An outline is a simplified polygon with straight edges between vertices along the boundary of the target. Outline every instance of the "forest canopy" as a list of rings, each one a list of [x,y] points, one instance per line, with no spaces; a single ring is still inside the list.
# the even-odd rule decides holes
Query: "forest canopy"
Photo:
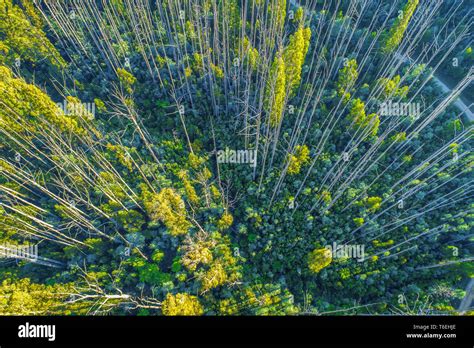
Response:
[[[473,278],[473,113],[467,106],[473,90],[472,7],[467,0],[323,1],[250,0],[156,1],[68,1],[0,0],[0,315],[252,315],[465,314],[466,308],[458,308],[467,282]]]

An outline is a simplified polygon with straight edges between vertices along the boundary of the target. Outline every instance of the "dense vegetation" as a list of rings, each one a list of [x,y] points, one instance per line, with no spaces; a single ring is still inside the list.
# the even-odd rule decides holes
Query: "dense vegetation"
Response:
[[[320,1],[253,0],[67,1],[0,0],[0,244],[4,250],[17,246],[38,245],[37,259],[5,258],[0,261],[0,314],[98,314],[167,315],[400,314],[454,313],[467,279],[473,276],[473,185],[472,122],[453,104],[457,95],[470,92],[473,74],[472,9],[467,1],[400,0]],[[326,249],[332,244],[364,246],[364,259],[340,257]],[[255,151],[254,161],[218,161],[216,154],[220,150]],[[443,94],[432,77],[441,72],[453,77],[452,91]],[[419,112],[402,112],[403,105],[420,105]],[[382,114],[380,105],[391,105],[392,115]]]

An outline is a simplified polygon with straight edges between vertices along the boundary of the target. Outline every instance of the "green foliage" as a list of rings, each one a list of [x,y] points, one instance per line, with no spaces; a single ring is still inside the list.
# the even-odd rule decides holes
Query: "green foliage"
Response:
[[[400,75],[396,75],[393,79],[390,80],[389,78],[383,78],[379,79],[379,81],[383,89],[383,93],[382,94],[384,98],[398,98],[396,97],[402,98],[406,96],[408,92],[408,86],[406,86],[400,87]]]
[[[468,37],[456,36],[466,28],[466,4],[457,5],[445,28],[452,28],[453,45],[423,64],[414,65],[397,58],[397,65],[382,54],[398,48],[418,1],[409,1],[388,34],[379,18],[388,5],[366,9],[353,19],[346,3],[305,14],[307,5],[278,0],[202,2],[197,6],[177,8],[170,2],[159,2],[136,13],[134,7],[117,0],[101,2],[91,21],[82,1],[76,3],[81,18],[68,17],[69,6],[58,1],[53,7],[66,15],[54,16],[48,3],[29,0],[0,1],[0,243],[18,246],[39,244],[41,258],[33,262],[23,260],[1,263],[0,309],[2,314],[131,315],[291,315],[300,313],[391,314],[397,310],[414,312],[417,297],[430,300],[426,307],[434,314],[452,312],[464,281],[473,274],[471,245],[474,216],[466,199],[474,161],[468,124],[453,104],[444,108],[444,96],[428,75],[441,73],[457,82],[468,73],[473,58]],[[370,112],[386,99],[406,100],[410,91],[410,102],[424,102],[432,116],[419,120],[383,117]],[[424,29],[409,53],[414,60],[436,37],[444,19],[434,17],[430,24],[419,18],[414,29]],[[223,148],[258,150],[258,166],[239,163],[216,165],[215,153]],[[334,242],[365,245],[365,260],[332,256],[329,249],[320,247]],[[406,293],[409,303],[399,306],[395,301],[400,293]],[[459,67],[450,67],[451,57],[459,60]],[[85,108],[93,102],[98,115]],[[52,100],[64,101],[65,111]],[[354,305],[352,298],[371,307]],[[451,6],[440,3],[440,13]],[[285,19],[291,9],[296,16]]]
[[[322,248],[320,249],[316,249],[309,253],[308,258],[308,266],[311,272],[316,273],[318,273],[332,262],[332,254],[330,250],[326,248]]]
[[[408,26],[409,22],[419,3],[419,0],[408,0],[404,7],[402,11],[397,18],[391,28],[386,39],[383,49],[383,53],[388,53],[394,51],[398,47],[402,40],[405,32]]]
[[[288,174],[292,175],[299,174],[302,166],[308,163],[310,159],[309,155],[310,151],[306,145],[296,145],[294,155],[290,155],[289,159]]]
[[[268,82],[267,82],[265,95],[266,107],[269,113],[269,122],[272,127],[277,127],[279,124],[283,115],[286,95],[286,77],[285,62],[280,52],[275,58],[272,65]]]
[[[64,132],[69,132],[81,135],[86,132],[79,125],[78,120],[71,115],[65,115],[63,111],[42,91],[37,87],[28,83],[24,80],[20,78],[14,78],[10,69],[0,65],[0,99],[4,104],[0,111],[0,125],[5,128],[11,129],[19,133],[24,133],[27,138],[28,131],[37,133],[37,129],[47,128],[46,124],[52,124],[60,130]],[[21,123],[18,123],[16,117],[21,117]]]
[[[364,218],[358,217],[360,218],[354,218],[353,220],[356,226],[359,227],[363,225],[364,223]]]
[[[12,0],[0,0],[0,37],[2,41],[0,41],[0,50],[7,48],[6,52],[10,61],[19,58],[32,62],[36,62],[43,59],[47,60],[53,65],[59,68],[64,68],[67,64],[55,48],[48,39],[40,27],[42,23],[32,4],[28,1],[22,1],[30,20],[18,5],[14,5]]]
[[[131,73],[124,69],[120,68],[117,69],[117,74],[120,82],[123,86],[125,90],[129,94],[133,92],[133,85],[135,84],[136,80],[136,79]]]
[[[339,70],[339,74],[337,83],[337,87],[338,95],[342,97],[346,102],[350,99],[350,94],[349,92],[352,87],[356,81],[358,77],[358,67],[356,59],[345,60],[344,67]]]
[[[253,47],[252,47],[251,43],[247,37],[245,36],[243,39],[243,51],[246,62],[249,64],[252,70],[256,70],[257,67],[259,62],[259,53],[257,49]]]
[[[214,74],[217,78],[222,79],[224,77],[224,73],[222,69],[218,66],[212,63],[211,64],[211,69],[214,73]]]
[[[157,194],[146,194],[144,201],[144,205],[149,216],[154,221],[160,221],[164,223],[171,235],[176,236],[186,234],[191,225],[186,218],[186,210],[184,202],[177,192],[170,188],[164,188]]]
[[[160,286],[167,282],[171,280],[171,275],[161,272],[158,266],[159,265],[147,263],[138,268],[139,274],[139,280],[148,284],[153,285]]]
[[[99,112],[104,112],[106,111],[106,107],[104,102],[100,99],[95,97],[94,102]]]
[[[216,232],[210,235],[202,233],[197,234],[194,238],[187,237],[180,249],[181,255],[181,262],[185,267],[189,271],[201,281],[201,291],[204,293],[210,290],[226,284],[232,284],[240,279],[242,275],[240,269],[237,258],[233,255],[228,237],[223,237],[220,233]]]
[[[270,2],[269,11],[275,15],[272,17],[275,22],[276,28],[277,31],[282,30],[285,23],[286,14],[287,10],[287,4],[286,0],[270,0]]]
[[[365,108],[365,104],[358,98],[353,100],[350,111],[348,116],[349,120],[354,123],[354,129],[363,128],[361,129],[367,130],[368,134],[372,136],[376,136],[378,132],[380,121],[378,115],[374,113],[372,114],[366,115]]]
[[[309,48],[311,33],[310,28],[305,28],[301,25],[294,34],[290,36],[288,45],[284,48],[283,58],[285,66],[286,82],[286,88],[290,91],[290,95],[294,94],[296,88],[300,85],[302,68]]]
[[[192,184],[186,171],[182,170],[178,173],[178,176],[183,182],[188,200],[192,203],[194,204],[198,204],[199,202],[199,198],[193,185]]]
[[[304,13],[304,11],[302,7],[298,7],[297,11],[295,12],[293,20],[294,22],[299,24],[300,23],[303,21]]]
[[[224,230],[229,228],[232,225],[233,221],[233,216],[227,211],[225,211],[221,218],[218,220],[217,225],[220,230]]]
[[[235,292],[231,298],[220,300],[218,309],[219,313],[225,315],[247,314],[252,315],[290,315],[295,314],[299,311],[293,303],[291,293],[287,290],[282,289],[281,286],[274,284],[258,284],[251,286],[247,286],[240,290]]]
[[[52,315],[60,313],[67,297],[68,289],[67,285],[56,284],[51,286],[33,283],[27,278],[22,279],[8,279],[3,281],[0,286],[0,315]]]
[[[374,212],[380,209],[382,200],[382,199],[383,198],[374,196],[375,197],[370,197],[366,198],[365,203],[368,207],[369,211]]]
[[[178,316],[182,315],[189,316],[198,316],[203,314],[203,308],[196,296],[192,296],[188,294],[184,293],[179,293],[175,295],[168,293],[162,305],[162,311],[164,315],[171,316]]]

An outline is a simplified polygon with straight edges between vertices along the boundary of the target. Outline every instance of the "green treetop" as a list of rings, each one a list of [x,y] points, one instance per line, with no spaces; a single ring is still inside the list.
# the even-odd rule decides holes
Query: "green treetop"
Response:
[[[156,221],[158,220],[163,222],[168,229],[171,235],[176,236],[186,234],[191,225],[186,218],[186,210],[184,202],[180,195],[172,188],[164,188],[157,194],[149,195],[145,200],[144,204],[147,212],[151,219]]]
[[[168,293],[165,299],[162,304],[162,314],[169,316],[177,316],[181,315],[188,316],[195,316],[203,314],[203,308],[199,301],[197,297],[184,293],[180,293],[175,295]]]
[[[20,78],[15,78],[9,68],[0,65],[0,98],[3,104],[0,110],[0,125],[16,131],[21,134],[29,131],[33,132],[37,129],[50,127],[50,125],[54,125],[62,131],[69,131],[78,134],[82,134],[85,132],[78,124],[76,119],[67,115],[51,100],[49,96],[37,87],[28,83]]]
[[[38,25],[38,18],[30,3],[27,1],[23,1],[25,7],[28,13],[32,15],[35,13],[36,17],[30,16],[36,24],[32,24],[21,8],[13,4],[12,0],[0,0],[0,37],[4,41],[0,41],[0,46],[8,47],[8,52],[10,57],[24,59],[31,62],[35,62],[44,59],[48,60],[52,64],[58,67],[65,67],[66,63]]]
[[[271,68],[269,80],[267,84],[265,93],[266,99],[266,106],[270,113],[270,125],[273,127],[277,127],[283,114],[286,94],[286,80],[285,63],[281,54],[275,57],[275,58]]]
[[[311,32],[310,28],[304,28],[302,24],[301,24],[297,31],[290,37],[288,45],[285,49],[283,54],[286,70],[286,80],[287,88],[292,95],[300,83],[302,69],[306,55],[308,51],[311,37]]]
[[[355,99],[352,104],[349,114],[349,118],[354,124],[356,129],[359,127],[363,129],[369,129],[369,134],[373,136],[377,135],[378,130],[380,122],[379,118],[377,114],[371,114],[367,115],[365,111],[365,104],[359,99]]]
[[[328,266],[332,261],[332,255],[330,250],[326,248],[319,248],[321,249],[316,249],[310,253],[309,252],[308,259],[308,266],[312,273],[319,273],[322,269]]]
[[[339,70],[339,75],[337,83],[337,87],[338,95],[344,98],[345,101],[348,101],[350,97],[349,91],[356,81],[358,77],[358,73],[357,69],[358,67],[357,62],[354,58],[349,60],[345,61],[343,68]]]
[[[408,0],[403,9],[400,13],[398,17],[392,26],[389,32],[383,48],[383,53],[388,53],[396,49],[399,45],[402,40],[410,20],[418,5],[420,0]]]
[[[31,283],[30,279],[25,278],[18,280],[7,279],[3,281],[0,286],[0,315],[52,315],[61,313],[60,309],[63,303],[67,299],[68,293],[68,286],[57,284],[50,286],[42,284]]]

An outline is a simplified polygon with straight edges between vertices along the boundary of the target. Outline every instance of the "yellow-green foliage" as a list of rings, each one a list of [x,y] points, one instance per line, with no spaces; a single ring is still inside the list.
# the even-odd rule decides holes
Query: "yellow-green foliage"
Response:
[[[417,7],[419,3],[419,0],[408,0],[403,9],[391,28],[383,48],[383,52],[387,53],[392,51],[396,49],[399,45],[402,40],[410,20]]]
[[[195,30],[194,24],[190,21],[188,21],[190,20],[186,21],[185,27],[186,31],[186,35],[191,39],[195,39],[197,36]]]
[[[356,59],[351,59],[345,63],[343,68],[339,70],[339,74],[337,84],[337,89],[339,97],[343,97],[346,102],[350,99],[350,95],[349,91],[356,81],[358,77],[358,70],[357,72],[358,65]]]
[[[378,129],[380,124],[380,120],[377,114],[373,113],[373,114],[366,115],[365,108],[365,104],[358,98],[353,101],[348,117],[351,122],[354,122],[354,129],[357,130],[360,126],[360,128],[369,130],[369,135],[373,136],[377,135]]]
[[[377,240],[376,240],[372,241],[372,242],[375,247],[387,247],[394,244],[394,242],[393,240],[389,240],[385,242],[381,242]]]
[[[228,28],[229,32],[235,32],[239,30],[240,28],[241,21],[240,10],[240,6],[239,8],[240,1],[238,0],[229,0],[221,2],[220,1],[222,7],[221,11],[226,14]]]
[[[66,63],[55,48],[47,38],[41,28],[36,25],[42,25],[32,5],[29,1],[22,1],[26,12],[31,19],[31,22],[19,6],[13,4],[12,0],[0,0],[0,38],[2,38],[1,46],[8,47],[8,53],[12,54],[11,58],[20,58],[32,62],[36,62],[43,59],[48,60],[51,64],[61,68],[66,66]]]
[[[215,200],[217,200],[221,198],[221,195],[219,190],[215,185],[211,185],[210,187],[210,191],[212,196]]]
[[[282,52],[280,50],[275,57],[270,70],[269,78],[266,84],[265,93],[265,103],[266,109],[270,114],[270,126],[277,127],[281,120],[283,114],[287,93],[293,94],[296,89],[300,84],[302,67],[308,50],[311,36],[311,29],[303,27],[302,22],[296,32],[290,37],[288,45]]]
[[[328,266],[332,261],[332,255],[331,251],[327,248],[319,248],[321,249],[316,249],[308,254],[308,266],[312,273],[319,273],[322,269]]]
[[[107,150],[108,150],[115,153],[116,157],[121,164],[129,169],[129,171],[132,171],[133,166],[133,162],[131,157],[130,154],[130,149],[124,146],[120,145],[113,145],[109,143],[106,146]],[[135,151],[134,147],[132,150]]]
[[[279,124],[283,114],[286,94],[286,82],[285,63],[281,54],[275,57],[275,58],[271,68],[269,79],[266,86],[265,96],[266,102],[266,108],[270,114],[269,117],[271,126],[276,128]]]
[[[198,169],[202,164],[206,162],[206,158],[204,157],[200,157],[197,155],[191,152],[188,157],[189,162],[190,166],[194,169]]]
[[[373,196],[375,197],[370,197],[366,198],[365,203],[367,206],[369,210],[369,211],[374,212],[380,209],[381,205],[382,199],[381,197]]]
[[[47,129],[52,125],[57,127],[64,132],[69,131],[79,135],[85,133],[74,118],[67,115],[50,99],[48,95],[35,86],[27,83],[22,78],[14,78],[12,72],[6,67],[0,65],[0,99],[4,105],[0,109],[0,126],[17,132],[21,134],[27,131],[34,131],[38,129]],[[16,120],[19,115],[20,120]]]
[[[161,250],[155,250],[152,255],[152,260],[157,263],[161,262],[165,255]]]
[[[0,286],[0,315],[51,315],[61,313],[60,309],[67,296],[68,285],[55,284],[51,286],[40,284],[31,283],[30,279],[24,278],[19,280],[8,279],[3,281]]]
[[[185,75],[188,79],[192,74],[192,69],[190,67],[186,67],[184,70]]]
[[[105,172],[100,172],[97,178],[96,182],[96,186],[99,191],[106,193],[114,199],[111,199],[111,203],[115,203],[114,206],[118,206],[119,202],[126,199],[127,195],[120,183],[120,179],[115,173],[111,172],[103,171]]]
[[[9,244],[16,244],[14,240],[10,237],[17,235],[19,231],[24,232],[34,232],[34,219],[37,218],[39,211],[35,206],[17,204],[13,206],[16,211],[10,214],[2,214],[6,210],[2,208],[0,211],[0,243],[5,242]],[[2,161],[0,164],[0,173],[3,177],[2,171],[4,170],[11,173],[15,173],[16,169]],[[31,230],[26,226],[32,226]],[[20,187],[14,190],[19,191]]]
[[[188,174],[185,170],[181,170],[178,174],[178,176],[183,182],[188,200],[192,203],[194,204],[198,204],[199,202],[199,198],[194,187],[191,182],[189,178]]]
[[[379,79],[379,83],[380,83],[383,89],[383,91],[382,96],[386,98],[390,97],[395,98],[393,97],[398,97],[402,98],[406,96],[408,92],[408,86],[406,86],[400,87],[400,75],[396,75],[392,80],[388,78],[383,78]]]
[[[273,17],[276,23],[276,30],[278,31],[282,30],[285,22],[287,8],[286,10],[286,0],[270,0],[269,12]]]
[[[183,244],[179,249],[182,254],[181,262],[191,273],[200,280],[202,293],[222,285],[234,283],[241,278],[240,266],[230,247],[230,241],[228,237],[224,237],[218,232],[209,235],[201,232],[191,238],[189,235],[185,240]]]
[[[341,279],[346,279],[350,277],[350,270],[348,268],[344,268],[342,269],[341,269],[339,273],[341,277]]]
[[[288,174],[292,175],[300,173],[301,167],[309,162],[310,157],[309,156],[310,151],[306,145],[298,145],[295,147],[295,151],[294,155],[290,155],[289,162],[288,170]]]
[[[125,89],[126,93],[132,93],[133,89],[132,86],[136,83],[136,79],[131,73],[124,69],[120,68],[117,69],[117,74],[119,78],[119,80]]]
[[[192,66],[193,70],[197,73],[202,72],[204,65],[203,55],[199,53],[195,52],[193,55],[193,59]]]
[[[219,262],[214,262],[211,266],[203,275],[201,279],[202,285],[202,291],[205,292],[212,289],[225,284],[228,280],[228,276],[225,270],[223,265]]]
[[[353,220],[357,227],[359,227],[363,225],[364,223],[364,218],[360,217],[356,218],[353,219]]]
[[[288,45],[285,49],[283,55],[285,65],[286,83],[287,88],[290,92],[290,95],[293,94],[299,85],[301,80],[301,73],[305,58],[308,51],[311,36],[311,32],[310,28],[304,28],[302,24],[292,36],[291,34]]]
[[[109,0],[110,4],[117,10],[117,12],[123,16],[126,12],[125,4],[123,1],[119,0]]]
[[[186,218],[186,211],[184,202],[178,193],[172,188],[164,188],[157,194],[147,195],[144,201],[145,208],[150,218],[154,221],[162,221],[168,229],[170,234],[176,236],[186,234],[191,225]]]
[[[216,243],[215,247],[212,249],[213,257],[213,261],[208,266],[206,272],[199,272],[198,276],[201,281],[201,290],[204,292],[225,284],[232,284],[238,281],[242,276],[237,258],[234,256],[230,247],[230,241],[228,237],[223,237],[218,233],[214,233],[212,237]]]
[[[71,117],[76,118],[80,118],[85,120],[89,120],[89,121],[94,119],[94,115],[84,106],[79,98],[71,96],[67,96],[66,99],[67,103],[66,104],[66,111],[68,116]]]
[[[271,284],[254,284],[256,285],[247,286],[234,297],[220,301],[219,306],[219,313],[225,315],[233,315],[241,313],[241,311],[250,308],[255,308],[255,315],[271,315],[276,313],[289,314],[294,314],[298,313],[298,309],[289,300],[291,294],[287,289],[283,290],[278,286]]]
[[[332,198],[331,193],[327,190],[323,190],[319,195],[319,199],[321,199],[325,204],[329,204],[332,200]]]
[[[401,142],[406,140],[406,132],[401,132],[397,133],[391,137],[391,141],[396,142]]]
[[[219,220],[218,219],[217,225],[220,230],[224,230],[229,228],[232,225],[233,221],[233,217],[230,213],[226,211]]]
[[[259,59],[259,53],[257,49],[253,47],[252,46],[248,38],[245,36],[243,39],[243,53],[246,60],[250,66],[253,71],[257,68]]]
[[[163,68],[167,62],[167,59],[158,54],[156,58],[156,62],[157,62],[159,68]]]
[[[197,297],[184,293],[179,293],[175,295],[168,293],[165,299],[162,304],[162,313],[167,316],[198,316],[203,314],[203,308],[199,301]]]
[[[9,51],[9,47],[5,45],[1,40],[0,42],[0,63],[4,63],[5,58],[8,54],[10,50]]]
[[[457,153],[458,152],[459,144],[455,143],[453,143],[449,145],[449,148],[453,150],[452,151],[453,153]]]
[[[214,73],[214,74],[217,78],[222,79],[224,77],[224,73],[222,69],[218,66],[212,63],[211,64],[211,68]]]
[[[295,12],[294,17],[293,19],[294,23],[301,23],[303,19],[304,13],[303,9],[302,7],[298,7],[297,11]]]
[[[25,13],[29,19],[30,21],[35,27],[40,28],[43,26],[43,20],[40,13],[35,7],[33,3],[33,0],[21,0],[21,4],[23,8]]]
[[[99,112],[105,112],[107,109],[104,102],[100,99],[99,98],[95,98],[94,101],[94,103],[97,108]]]
[[[212,172],[207,168],[205,168],[197,174],[197,179],[201,181],[201,182],[205,182],[211,178],[212,176]]]
[[[180,248],[185,252],[181,260],[182,265],[186,267],[190,271],[195,271],[199,265],[206,265],[213,261],[212,248],[214,248],[216,244],[214,240],[210,239],[203,239],[195,241],[195,242],[191,239],[187,239],[185,244]]]

